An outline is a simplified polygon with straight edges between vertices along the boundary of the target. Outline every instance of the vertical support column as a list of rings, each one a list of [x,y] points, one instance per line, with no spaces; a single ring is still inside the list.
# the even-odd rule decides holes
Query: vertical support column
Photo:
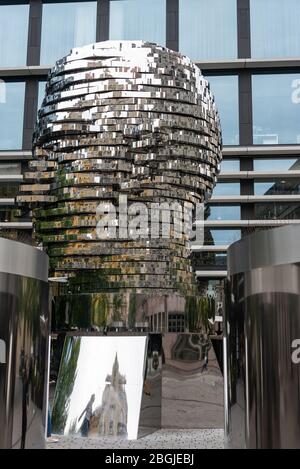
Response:
[[[251,74],[247,71],[242,71],[239,75],[239,111],[240,133],[240,145],[247,146],[253,144],[253,128],[252,105],[252,83]],[[245,203],[247,204],[241,204],[241,220],[255,219],[254,204]],[[254,180],[241,180],[241,195],[254,195]],[[253,171],[253,158],[243,158],[242,156],[240,169],[243,171]],[[248,231],[242,230],[242,234],[248,234]]]
[[[43,7],[42,0],[30,0],[28,36],[27,63],[28,66],[38,66],[40,63],[41,39],[42,23],[42,11]],[[25,97],[24,108],[23,137],[22,148],[25,150],[31,150],[32,144],[32,135],[36,119],[38,95],[38,80],[34,78],[30,78],[26,80]]]
[[[250,12],[250,0],[237,0],[237,22],[238,44],[238,58],[251,58],[251,35]]]
[[[109,20],[110,4],[110,0],[98,0],[97,3],[97,18],[96,37],[96,41],[99,42],[104,41],[109,39]]]
[[[253,145],[253,128],[252,105],[252,80],[251,73],[247,70],[239,72],[239,121],[240,141],[240,145],[244,146]]]
[[[166,7],[167,8],[166,15],[166,47],[175,51],[179,51],[179,0],[166,0]]]
[[[26,80],[25,97],[24,118],[23,129],[23,139],[22,148],[25,150],[31,150],[32,146],[32,137],[35,124],[36,120],[38,100],[38,80],[34,78],[30,78]]]
[[[42,4],[42,0],[30,0],[29,18],[28,39],[27,61],[27,65],[39,65],[40,61],[41,38],[42,24],[42,10],[43,6]]]
[[[251,73],[247,71],[242,71],[239,75],[239,109],[240,145],[244,146],[253,145],[253,127],[252,104],[252,80]],[[241,180],[241,195],[254,195],[254,184],[253,180]],[[241,204],[241,219],[254,219],[254,205],[248,204]],[[240,169],[244,171],[249,171],[253,170],[253,159],[250,157],[245,159],[241,157],[241,165]]]
[[[240,145],[247,146],[253,144],[253,130],[252,107],[252,84],[251,75],[248,71],[244,71],[239,74],[239,111],[240,133]],[[238,58],[251,58],[251,32],[250,9],[250,0],[237,0],[237,22],[238,44]],[[254,218],[254,206],[250,204],[241,204],[241,218],[244,220]],[[241,195],[254,195],[254,183],[250,180],[241,180]],[[253,158],[241,158],[240,163],[240,171],[253,171]]]

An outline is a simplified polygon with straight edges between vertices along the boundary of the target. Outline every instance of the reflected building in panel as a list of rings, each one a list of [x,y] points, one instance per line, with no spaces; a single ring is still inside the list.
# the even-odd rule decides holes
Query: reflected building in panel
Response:
[[[119,364],[117,354],[116,355],[111,375],[106,376],[106,386],[102,396],[102,404],[100,409],[99,434],[105,436],[127,436],[127,420],[128,406],[125,388],[126,382],[126,377],[119,372]]]
[[[161,334],[141,334],[137,335],[117,334],[110,336],[104,336],[97,333],[67,333],[62,356],[60,370],[55,393],[52,419],[54,432],[58,434],[81,436],[85,438],[106,438],[106,437],[135,439],[159,429],[161,425],[162,345]],[[150,363],[155,363],[155,367],[151,367]]]

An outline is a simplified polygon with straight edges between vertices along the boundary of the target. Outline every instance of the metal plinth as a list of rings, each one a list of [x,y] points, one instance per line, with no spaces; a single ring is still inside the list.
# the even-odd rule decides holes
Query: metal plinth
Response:
[[[48,273],[48,257],[42,252],[29,246],[16,242],[0,238],[0,389],[0,448],[43,448],[45,439],[45,428],[46,390],[49,336],[48,293],[47,277]]]
[[[226,407],[226,428],[229,447],[237,448],[300,448],[300,225],[275,229],[258,233],[232,245],[229,250],[229,276],[225,347]]]

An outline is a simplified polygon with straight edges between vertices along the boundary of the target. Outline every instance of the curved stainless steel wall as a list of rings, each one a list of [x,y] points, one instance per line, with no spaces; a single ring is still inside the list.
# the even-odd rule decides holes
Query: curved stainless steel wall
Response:
[[[40,448],[44,446],[45,424],[45,413],[48,345],[49,341],[48,288],[47,282],[48,274],[48,258],[46,254],[33,247],[5,239],[0,239],[0,389],[0,448]]]
[[[300,225],[289,226],[261,232],[246,238],[232,245],[229,250],[229,273],[225,347],[225,361],[226,389],[225,394],[226,416],[226,426],[228,445],[235,448],[300,448]]]

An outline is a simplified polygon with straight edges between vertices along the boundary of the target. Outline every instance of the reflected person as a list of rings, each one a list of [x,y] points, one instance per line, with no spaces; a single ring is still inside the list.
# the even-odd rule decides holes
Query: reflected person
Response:
[[[28,365],[28,359],[25,353],[22,349],[20,356],[20,372],[22,383],[22,416],[21,445],[21,449],[25,449],[26,443],[27,426],[28,420],[27,415],[29,403],[29,389],[32,370],[32,359],[31,357]]]
[[[92,394],[92,395],[86,407],[80,416],[78,420],[78,423],[84,415],[84,419],[82,424],[80,428],[82,438],[83,437],[88,437],[90,426],[90,421],[93,414],[93,405],[95,401],[95,394]]]

